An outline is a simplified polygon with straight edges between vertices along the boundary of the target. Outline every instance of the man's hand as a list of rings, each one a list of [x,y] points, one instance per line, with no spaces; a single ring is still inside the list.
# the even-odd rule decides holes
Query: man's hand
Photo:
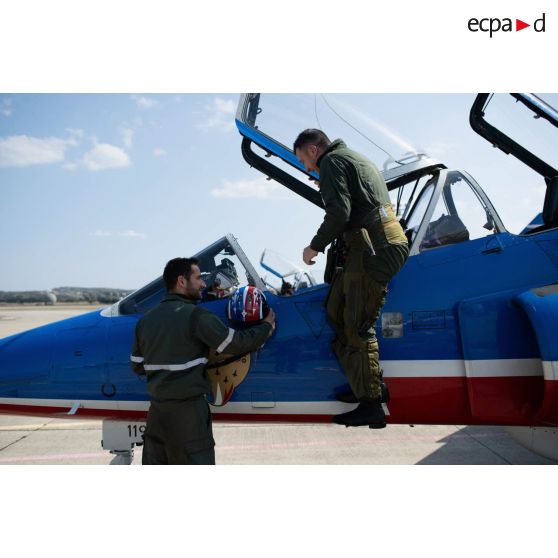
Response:
[[[303,260],[306,265],[314,265],[316,262],[312,260],[318,255],[318,252],[314,250],[309,246],[308,245],[305,249],[304,247],[303,256]]]
[[[269,311],[268,315],[263,319],[263,322],[266,322],[270,324],[272,328],[272,334],[275,329],[275,314],[272,308],[270,308]]]

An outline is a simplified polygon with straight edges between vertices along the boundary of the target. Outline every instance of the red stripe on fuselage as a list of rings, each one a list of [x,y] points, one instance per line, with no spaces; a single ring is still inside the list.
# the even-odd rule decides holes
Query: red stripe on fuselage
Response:
[[[543,382],[542,377],[499,377],[481,378],[447,377],[424,378],[386,378],[391,394],[387,422],[399,424],[482,424],[536,426],[548,424],[548,405],[542,406],[547,410],[546,417],[537,415],[544,397],[545,383],[547,395],[551,393],[558,399],[558,382]],[[78,408],[76,414],[68,415],[69,407],[39,406],[1,403],[0,414],[12,414],[66,418],[79,418],[129,420],[147,420],[147,411]],[[331,414],[272,413],[270,409],[262,412],[255,409],[253,413],[212,412],[214,421],[251,422],[282,422],[319,423],[330,422]]]

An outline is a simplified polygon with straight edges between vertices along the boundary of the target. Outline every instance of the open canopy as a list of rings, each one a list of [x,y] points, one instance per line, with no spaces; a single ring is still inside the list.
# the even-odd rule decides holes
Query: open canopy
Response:
[[[543,224],[538,230],[558,226],[558,154],[556,147],[556,136],[558,125],[558,111],[536,94],[516,93],[508,95],[498,95],[483,93],[477,96],[470,113],[470,124],[477,133],[507,154],[511,154],[543,177],[547,188],[542,215]]]

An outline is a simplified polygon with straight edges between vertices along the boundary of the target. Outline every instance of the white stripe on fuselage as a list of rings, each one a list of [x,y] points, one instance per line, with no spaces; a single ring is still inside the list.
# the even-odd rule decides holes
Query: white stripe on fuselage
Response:
[[[463,377],[480,378],[499,377],[497,378],[543,376],[544,368],[544,379],[550,381],[558,381],[558,361],[542,361],[538,359],[501,359],[499,360],[484,360],[464,361],[460,360],[416,361],[385,361],[381,362],[385,378],[395,378],[424,379],[448,377]],[[331,401],[316,402],[312,401],[285,402],[281,401],[275,402],[275,407],[257,408],[257,412],[250,402],[238,402],[232,401],[219,408],[211,408],[214,414],[275,414],[324,415],[335,414],[350,409],[352,405]],[[7,405],[37,407],[54,407],[71,410],[76,404],[80,404],[80,409],[89,409],[113,411],[134,411],[147,412],[150,401],[86,400],[22,398],[0,398],[0,405]]]
[[[543,364],[544,379],[548,381],[558,381],[558,361],[543,361],[542,366]]]
[[[465,361],[466,371],[467,377],[473,377],[477,378],[486,377],[537,376],[543,376],[543,362],[539,359],[511,359],[507,360],[477,360]]]
[[[393,360],[380,361],[386,378],[402,378],[463,377],[479,378],[490,377],[543,376],[543,370],[541,359],[492,359],[490,360]]]
[[[301,401],[299,402],[276,402],[274,407],[259,408],[255,409],[250,402],[229,402],[223,407],[212,407],[212,414],[255,414],[273,414],[325,415],[341,413],[351,409],[356,405],[347,404],[335,401],[313,402]],[[112,401],[80,400],[80,409],[91,409],[113,411],[133,411],[148,412],[150,401]],[[71,400],[16,398],[0,398],[0,404],[35,407],[40,406],[70,409],[76,402]]]

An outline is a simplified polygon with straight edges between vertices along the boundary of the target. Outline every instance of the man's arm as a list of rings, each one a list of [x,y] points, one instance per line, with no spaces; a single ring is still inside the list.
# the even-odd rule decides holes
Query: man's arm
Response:
[[[253,351],[261,347],[271,334],[274,328],[274,317],[273,310],[270,310],[270,317],[266,318],[262,323],[251,327],[245,330],[235,330],[226,326],[216,315],[206,309],[198,307],[195,311],[193,333],[205,344],[218,354],[225,352],[228,354],[241,354]]]
[[[131,360],[131,366],[133,371],[137,374],[141,376],[146,374],[144,367],[144,358],[141,351],[139,341],[138,331],[139,327],[139,321],[135,328],[134,341],[130,358]]]
[[[350,216],[351,208],[351,201],[349,193],[347,175],[342,162],[334,156],[327,156],[320,166],[320,191],[325,207],[326,214],[322,224],[310,244],[311,248],[318,252],[324,252],[325,248],[336,238],[341,235]]]

